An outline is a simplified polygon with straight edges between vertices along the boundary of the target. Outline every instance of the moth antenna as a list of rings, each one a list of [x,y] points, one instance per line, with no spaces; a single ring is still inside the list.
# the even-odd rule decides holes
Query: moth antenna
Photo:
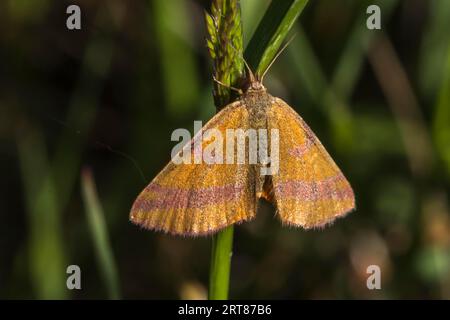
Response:
[[[260,78],[261,84],[262,82],[264,77],[273,64],[281,54],[289,45],[293,40],[295,38],[296,34],[294,34],[285,44],[279,51],[272,60]]]
[[[242,57],[244,63],[247,71],[249,75],[250,79],[250,82],[255,82],[253,81],[257,80],[254,73],[252,71],[250,67],[244,57]]]
[[[213,80],[220,85],[221,85],[231,90],[235,91],[240,95],[244,94],[243,93],[242,89],[231,86],[224,83],[219,80],[214,76],[213,75]]]

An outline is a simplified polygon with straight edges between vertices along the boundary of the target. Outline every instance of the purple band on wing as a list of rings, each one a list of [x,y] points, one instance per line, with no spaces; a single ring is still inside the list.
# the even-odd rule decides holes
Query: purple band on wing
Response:
[[[155,184],[151,184],[144,190],[153,195],[154,199],[146,199],[142,197],[139,198],[134,205],[134,209],[139,209],[145,211],[155,210],[159,209],[162,210],[188,208],[202,208],[211,205],[231,201],[235,201],[241,197],[244,188],[242,186],[234,185],[217,186],[200,189],[192,189],[170,188]]]
[[[352,199],[354,196],[352,189],[348,185],[342,186],[335,185],[341,181],[345,181],[345,177],[341,174],[334,177],[319,181],[312,181],[294,180],[276,183],[275,192],[278,196],[285,197],[295,198],[299,200],[307,201],[330,200],[341,200]]]

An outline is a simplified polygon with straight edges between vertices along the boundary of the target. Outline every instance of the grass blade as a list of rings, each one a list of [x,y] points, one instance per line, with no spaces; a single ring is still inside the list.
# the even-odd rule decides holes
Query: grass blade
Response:
[[[254,35],[247,46],[245,53],[246,60],[257,75],[262,75],[278,52],[281,45],[296,20],[307,4],[308,0],[274,0],[270,5],[257,28]]]
[[[240,81],[243,73],[243,42],[240,3],[238,0],[213,0],[210,12],[205,12],[205,17],[208,34],[207,45],[211,57],[213,61],[214,71],[214,78],[225,84],[232,86]],[[233,239],[233,224],[217,234],[213,236],[211,254],[210,274],[208,296],[209,300],[228,299],[230,271]],[[230,89],[215,82],[213,94],[215,103],[217,110],[231,102],[234,96]]]
[[[211,257],[210,274],[210,285],[208,293],[208,298],[211,300],[223,300],[228,298],[230,266],[232,251],[234,227],[233,225],[226,228],[213,237]]]
[[[242,34],[241,17],[238,0],[214,0],[212,7],[211,14],[206,13],[206,20],[209,36],[207,43],[214,65],[214,77],[227,85],[234,85],[242,73],[243,61],[238,57],[242,56]],[[289,31],[308,1],[304,0],[279,0],[271,3],[248,46],[246,52],[247,61],[258,75],[262,75],[272,61]],[[228,299],[230,266],[233,237],[233,226],[229,226],[213,237],[210,274],[209,299]],[[232,97],[229,90],[215,84],[214,97],[218,108],[230,102]]]
[[[106,225],[103,210],[98,197],[94,181],[92,176],[92,172],[88,169],[84,169],[82,173],[82,194],[90,230],[94,243],[99,266],[99,270],[103,277],[108,293],[110,299],[120,299],[120,295],[118,275],[116,265],[113,257],[113,253],[109,239]]]
[[[24,188],[30,233],[28,242],[29,262],[29,270],[34,291],[38,299],[63,299],[68,298],[69,292],[66,287],[66,260],[61,221],[61,213],[58,208],[54,182],[49,172],[50,168],[47,160],[45,143],[40,131],[28,128],[26,133],[21,135],[17,139],[21,172]]]

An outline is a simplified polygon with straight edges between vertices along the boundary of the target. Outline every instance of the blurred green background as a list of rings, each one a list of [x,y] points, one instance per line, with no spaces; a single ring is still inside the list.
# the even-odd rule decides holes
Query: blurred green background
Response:
[[[0,6],[0,136],[1,167],[0,198],[0,298],[55,299],[128,298],[206,298],[211,239],[174,237],[138,229],[127,220],[134,198],[170,159],[172,130],[183,127],[193,131],[193,120],[208,120],[215,112],[212,96],[211,63],[205,45],[204,8],[209,8],[209,1],[180,0],[128,1],[108,1],[2,0]],[[357,210],[324,230],[311,231],[282,227],[271,206],[264,203],[255,220],[235,227],[230,298],[369,298],[427,298],[450,299],[450,215],[449,210],[450,163],[450,0],[359,1],[310,0],[293,31],[297,36],[268,73],[265,84],[273,95],[284,98],[308,122],[350,181],[356,194]],[[245,0],[241,2],[245,43],[249,41],[269,2],[265,0]],[[78,4],[82,11],[82,30],[66,30],[67,5]],[[382,16],[382,31],[366,29],[367,5],[379,4]],[[82,270],[81,290],[66,289],[66,267],[75,264]],[[366,267],[375,264],[381,267],[382,290],[368,290]]]

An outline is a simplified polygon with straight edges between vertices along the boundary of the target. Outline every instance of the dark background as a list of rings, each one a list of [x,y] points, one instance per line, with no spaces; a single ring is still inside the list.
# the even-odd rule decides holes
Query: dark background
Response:
[[[202,298],[206,296],[211,239],[175,237],[139,229],[128,221],[128,213],[136,196],[170,159],[172,130],[183,127],[193,131],[193,120],[208,120],[215,112],[211,91],[211,62],[206,51],[203,12],[209,1],[177,0],[131,1],[101,1],[3,0],[0,4],[0,298],[57,299],[110,298],[115,269],[121,298]],[[265,84],[271,93],[286,100],[307,121],[351,182],[356,195],[357,210],[324,230],[306,231],[282,226],[267,203],[254,221],[235,227],[230,298],[435,298],[450,299],[450,222],[448,197],[450,166],[450,0],[358,1],[310,0],[294,28],[296,37],[269,72]],[[91,227],[83,199],[81,171],[89,168],[93,174],[109,237],[102,248],[94,245],[102,224]],[[244,39],[247,43],[269,3],[265,0],[242,0]],[[366,30],[366,7],[373,3],[381,4],[382,31]],[[82,11],[82,30],[70,31],[66,29],[67,5],[78,4]],[[66,290],[67,265],[79,265],[82,272],[82,290]],[[366,289],[366,267],[375,264],[381,267],[382,290]],[[106,252],[112,253],[112,264],[97,263]]]

